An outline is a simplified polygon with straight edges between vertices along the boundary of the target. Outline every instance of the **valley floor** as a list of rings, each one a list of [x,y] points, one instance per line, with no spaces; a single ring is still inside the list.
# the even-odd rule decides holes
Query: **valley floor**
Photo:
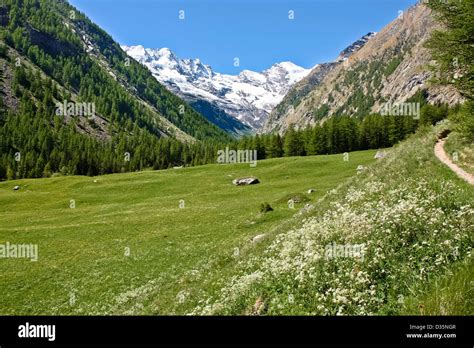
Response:
[[[473,212],[474,190],[436,158],[433,150],[437,134],[450,125],[445,122],[432,129],[425,129],[390,150],[384,159],[374,160],[375,150],[350,153],[348,162],[340,155],[284,158],[260,161],[255,169],[245,165],[212,165],[163,171],[108,175],[100,177],[62,177],[1,183],[0,242],[38,244],[38,262],[14,258],[0,260],[0,270],[2,274],[0,308],[1,314],[126,314],[324,315],[472,314],[471,272],[474,231]],[[257,176],[262,183],[244,187],[232,186],[232,179],[249,175]],[[267,201],[274,210],[261,214],[259,206]],[[293,206],[287,200],[297,197],[301,202]],[[12,191],[13,185],[21,185],[20,191]],[[358,165],[365,167],[356,175]]]
[[[308,203],[313,203],[355,174],[358,165],[366,166],[374,162],[375,150],[350,153],[349,161],[344,161],[343,155],[284,158],[260,161],[254,169],[247,164],[228,164],[109,175],[97,177],[61,177],[9,181],[0,183],[0,244],[33,244],[38,246],[38,260],[34,262],[24,259],[0,259],[0,271],[2,275],[0,305],[0,314],[162,314],[183,313],[192,297],[203,288],[212,291],[248,250],[255,247],[252,238],[266,234],[286,222]],[[257,176],[262,183],[246,187],[232,186],[232,179],[250,175]],[[275,211],[264,214],[260,213],[260,205],[267,201]],[[296,195],[303,201],[290,207],[287,200]],[[17,185],[21,188],[17,191],[11,190]],[[309,188],[314,188],[315,192],[308,194]]]

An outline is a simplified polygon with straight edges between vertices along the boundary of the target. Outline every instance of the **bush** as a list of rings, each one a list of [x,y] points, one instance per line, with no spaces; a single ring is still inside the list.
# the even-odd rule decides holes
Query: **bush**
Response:
[[[448,108],[444,105],[445,106],[440,106],[428,104],[421,106],[420,124],[421,123],[422,124],[433,125],[442,120],[447,116],[448,112]]]
[[[273,208],[271,207],[269,203],[265,202],[263,203],[261,203],[260,208],[260,212],[265,213],[271,211],[273,211]]]
[[[451,118],[456,124],[456,130],[460,133],[465,137],[466,137],[468,141],[474,141],[474,101],[468,101],[461,107],[459,111],[451,116]]]

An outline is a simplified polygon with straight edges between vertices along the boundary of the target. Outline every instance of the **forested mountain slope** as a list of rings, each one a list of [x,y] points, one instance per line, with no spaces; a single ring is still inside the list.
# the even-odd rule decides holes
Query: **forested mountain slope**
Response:
[[[96,174],[116,171],[140,169],[149,166],[159,168],[186,162],[201,162],[210,157],[214,150],[203,150],[208,145],[194,144],[195,140],[216,141],[228,141],[230,137],[190,107],[181,99],[171,93],[154,78],[147,69],[128,57],[111,37],[64,0],[3,0],[0,6],[0,82],[1,109],[0,128],[1,139],[0,178],[5,177],[9,169],[14,177],[47,175],[52,172],[61,171],[73,174]],[[61,105],[68,110],[61,113]]]

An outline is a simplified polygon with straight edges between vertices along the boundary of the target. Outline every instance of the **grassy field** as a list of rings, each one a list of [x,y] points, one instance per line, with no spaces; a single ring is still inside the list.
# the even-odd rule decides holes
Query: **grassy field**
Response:
[[[318,202],[318,208],[308,214],[305,218],[283,227],[240,262],[230,277],[221,282],[221,288],[196,304],[188,313],[195,314],[326,315],[389,315],[412,314],[447,315],[473,315],[473,295],[472,250],[474,243],[474,190],[469,184],[460,179],[435,157],[433,149],[438,134],[450,125],[446,121],[433,128],[423,128],[415,135],[390,150],[387,157],[349,180]]]
[[[0,314],[36,315],[47,314],[178,314],[191,310],[206,295],[220,291],[223,281],[232,275],[247,254],[258,252],[261,244],[252,242],[253,237],[263,234],[269,239],[273,232],[293,223],[295,214],[307,203],[316,204],[325,194],[356,174],[356,166],[372,164],[375,150],[350,153],[349,161],[343,161],[342,155],[284,158],[260,161],[254,169],[247,164],[225,165],[210,165],[198,167],[111,175],[96,177],[59,177],[44,179],[19,180],[0,183],[0,244],[37,244],[39,251],[38,262],[16,258],[0,259]],[[232,179],[249,175],[257,176],[262,183],[246,187],[237,187],[231,184]],[[287,201],[295,194],[308,201],[289,208]],[[267,201],[275,211],[260,214],[259,205]],[[317,189],[314,193],[306,194],[309,188]],[[11,190],[17,185],[22,187],[16,191]]]
[[[438,133],[451,125],[445,121],[434,128],[423,128],[416,135],[387,151],[387,157],[376,161],[373,150],[351,153],[348,162],[340,155],[272,159],[259,162],[255,169],[246,164],[206,166],[94,177],[61,177],[0,183],[0,243],[37,244],[39,248],[38,262],[15,258],[0,259],[0,314],[110,314],[283,315],[397,315],[402,314],[473,315],[473,293],[472,250],[474,243],[474,190],[434,156],[433,149]],[[244,187],[232,186],[232,179],[249,175],[259,177],[261,184]],[[287,200],[297,195],[303,201],[290,208]],[[328,254],[329,246],[344,247],[343,253]],[[274,211],[261,214],[260,205],[267,202]],[[359,175],[355,172],[359,165],[366,167]],[[11,190],[16,184],[22,187],[16,191]],[[301,209],[308,203],[313,209]]]

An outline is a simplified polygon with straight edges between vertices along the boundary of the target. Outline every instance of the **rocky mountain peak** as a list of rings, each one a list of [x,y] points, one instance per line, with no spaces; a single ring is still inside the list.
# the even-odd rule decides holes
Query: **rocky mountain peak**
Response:
[[[312,70],[303,68],[291,62],[280,62],[261,72],[249,70],[243,70],[237,75],[231,75],[214,72],[211,66],[203,64],[200,59],[180,59],[173,52],[166,48],[156,49],[147,49],[140,45],[135,46],[122,46],[125,52],[130,56],[148,67],[157,80],[198,108],[210,121],[217,113],[224,117],[230,117],[236,119],[248,128],[257,129],[261,127],[266,117],[271,111],[282,99],[291,86],[306,76]],[[206,103],[207,107],[203,109],[202,104]]]

